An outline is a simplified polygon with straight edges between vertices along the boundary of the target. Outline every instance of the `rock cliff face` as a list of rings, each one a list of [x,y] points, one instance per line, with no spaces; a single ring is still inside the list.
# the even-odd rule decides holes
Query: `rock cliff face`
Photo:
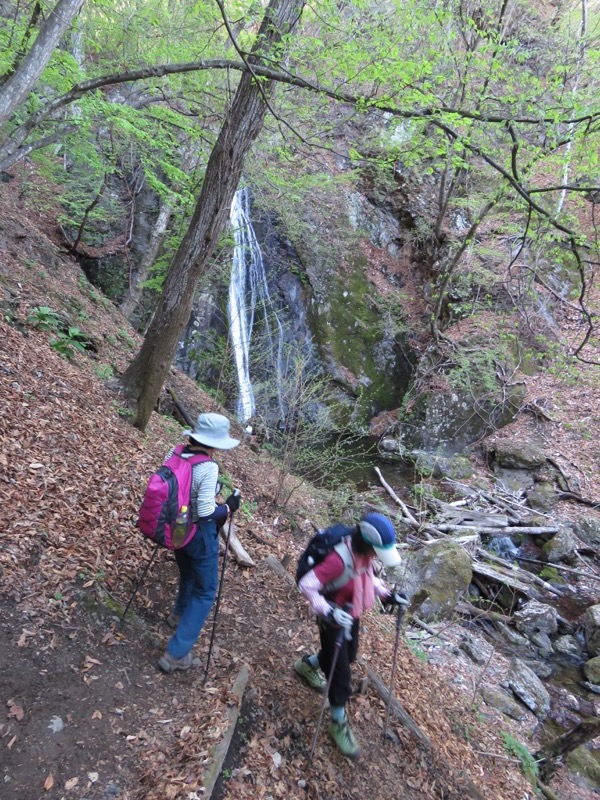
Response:
[[[331,384],[328,412],[336,422],[367,432],[370,420],[383,412],[392,412],[385,434],[388,452],[403,456],[426,452],[450,456],[512,420],[523,399],[522,386],[507,377],[514,373],[515,358],[509,346],[497,344],[496,331],[479,327],[458,338],[452,355],[438,345],[427,345],[432,303],[431,291],[443,246],[434,254],[431,243],[437,188],[436,176],[417,176],[397,165],[388,175],[367,169],[349,186],[337,192],[325,219],[322,204],[303,205],[297,231],[288,231],[280,210],[252,207],[252,222],[262,251],[273,308],[281,322],[282,348],[289,364],[299,358],[307,375],[319,376]],[[227,307],[231,252],[226,249],[209,277],[199,288],[191,317],[177,353],[176,365],[207,387],[218,387],[226,404],[235,407],[236,379],[228,334]],[[151,238],[159,203],[148,188],[139,196],[132,221],[128,269],[139,263]],[[257,312],[250,351],[252,380],[262,387],[258,414],[275,418],[279,412],[268,400],[268,385],[273,379],[273,366],[260,343],[265,333]],[[117,301],[124,290],[122,276],[126,270],[122,256],[100,257],[85,255],[87,273]],[[455,219],[457,232],[467,221]],[[106,236],[122,236],[122,227]],[[121,275],[120,283],[114,278],[115,270]]]

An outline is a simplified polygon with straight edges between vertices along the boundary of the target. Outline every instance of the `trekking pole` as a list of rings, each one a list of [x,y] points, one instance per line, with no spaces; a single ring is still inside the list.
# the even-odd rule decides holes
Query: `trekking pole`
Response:
[[[383,739],[395,739],[388,732],[388,725],[392,701],[394,681],[396,668],[399,643],[399,639],[402,622],[406,612],[409,608],[412,614],[429,596],[426,590],[420,589],[413,597],[409,605],[398,606],[396,625],[395,641],[393,653],[393,658],[388,695],[383,733]]]
[[[388,725],[392,699],[394,682],[397,660],[400,633],[402,621],[406,610],[406,605],[398,608],[396,624],[395,642],[394,646],[392,666],[386,711],[383,733],[383,738],[388,739]]]
[[[218,616],[221,597],[224,581],[224,577],[229,549],[233,518],[235,513],[231,511],[230,516],[228,531],[226,539],[225,550],[220,578],[218,591],[213,620],[209,649],[203,683],[206,683],[210,664]],[[237,496],[241,493],[236,488],[232,495]]]
[[[330,668],[326,686],[314,735],[310,752],[307,763],[307,768],[311,764],[320,730],[324,713],[328,700],[328,696],[339,655],[344,640],[345,630],[341,625],[336,636],[334,653]],[[343,610],[351,610],[351,605],[347,604]]]
[[[160,545],[157,543],[148,562],[135,586],[131,596],[119,621],[119,626],[121,626],[124,621],[130,607],[141,585],[153,562]]]

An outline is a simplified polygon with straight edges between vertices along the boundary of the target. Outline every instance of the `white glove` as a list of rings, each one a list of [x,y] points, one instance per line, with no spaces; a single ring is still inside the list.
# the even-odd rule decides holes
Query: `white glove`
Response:
[[[354,621],[352,616],[346,611],[339,607],[336,607],[332,609],[331,617],[335,623],[339,626],[348,630],[351,630]]]

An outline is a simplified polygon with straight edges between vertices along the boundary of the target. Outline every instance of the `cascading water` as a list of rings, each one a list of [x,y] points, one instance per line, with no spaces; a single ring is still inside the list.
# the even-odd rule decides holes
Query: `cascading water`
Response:
[[[250,347],[256,309],[262,307],[265,360],[262,365],[273,367],[277,385],[276,392],[280,417],[283,418],[282,379],[283,328],[270,295],[262,252],[250,220],[250,190],[246,187],[237,191],[232,202],[230,217],[235,242],[229,293],[228,313],[231,339],[238,379],[239,395],[236,409],[238,420],[244,424],[257,412],[250,371]]]

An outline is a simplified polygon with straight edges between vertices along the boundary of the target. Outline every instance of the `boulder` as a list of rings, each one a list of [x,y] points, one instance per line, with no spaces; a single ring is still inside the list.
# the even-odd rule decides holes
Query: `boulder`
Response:
[[[543,657],[546,658],[552,655],[553,651],[552,643],[548,634],[541,632],[531,635],[531,640],[538,649],[539,654]]]
[[[430,475],[437,479],[446,478],[459,481],[472,477],[474,471],[474,467],[466,456],[457,455],[450,457],[445,457],[436,453],[419,453],[415,461],[417,469],[421,474]]]
[[[550,697],[548,692],[540,680],[531,669],[524,664],[520,659],[516,658],[511,661],[509,672],[507,679],[508,684],[515,695],[539,718],[545,717],[548,713],[550,709]]]
[[[528,639],[520,634],[504,623],[497,621],[495,624],[498,631],[512,646],[522,648],[527,648],[530,643]]]
[[[462,546],[451,541],[441,540],[425,546],[408,558],[405,566],[397,568],[398,580],[402,580],[403,589],[409,598],[420,589],[424,589],[430,594],[419,610],[419,618],[429,621],[450,616],[459,600],[465,596],[472,579],[471,561]]]
[[[563,528],[551,539],[542,546],[541,552],[543,560],[552,563],[566,562],[567,563],[573,563],[577,558],[576,553],[577,543],[574,535],[571,530],[567,528]]]
[[[513,355],[507,350],[501,354],[490,349],[489,333],[478,332],[471,334],[459,343],[451,361],[433,344],[420,359],[413,396],[410,404],[401,412],[398,432],[407,451],[430,451],[446,456],[455,455],[482,438],[512,422],[525,398],[524,385],[516,382],[504,383],[498,376],[498,357],[505,364],[509,372],[516,366]]]
[[[484,685],[479,688],[479,693],[486,704],[498,710],[507,716],[518,721],[523,721],[528,717],[521,705],[514,701],[514,699],[504,692],[489,685]]]
[[[595,685],[600,684],[600,656],[596,656],[585,663],[583,667],[584,673],[589,682]]]
[[[494,479],[496,484],[510,492],[521,495],[533,487],[534,483],[534,478],[531,472],[525,469],[508,469],[494,465]]]
[[[525,665],[535,673],[538,678],[549,678],[553,673],[553,667],[546,661],[536,659],[524,658],[522,660]]]
[[[593,547],[600,547],[600,519],[590,517],[581,519],[573,525],[573,529],[577,537],[587,544]]]
[[[473,661],[478,664],[483,664],[488,662],[494,649],[486,642],[482,640],[477,641],[467,633],[463,635],[458,647]]]
[[[547,512],[552,510],[556,504],[559,498],[554,489],[553,484],[544,482],[535,484],[533,489],[527,493],[527,505],[532,508],[543,512]]]
[[[600,791],[600,765],[596,757],[584,746],[579,746],[566,755],[566,764],[569,770],[582,778],[585,784],[597,792]]]
[[[543,465],[546,461],[546,454],[534,443],[525,439],[498,439],[488,449],[493,455],[498,466],[510,469],[534,469]]]
[[[584,619],[584,627],[587,651],[592,656],[600,656],[600,603],[589,607],[586,611]]]
[[[558,617],[556,609],[549,605],[531,599],[512,615],[516,622],[516,628],[530,638],[541,633],[548,635],[556,632],[558,628]]]
[[[555,652],[570,659],[578,661],[581,659],[583,651],[581,646],[577,639],[573,636],[568,634],[558,637],[554,642],[554,648]]]

